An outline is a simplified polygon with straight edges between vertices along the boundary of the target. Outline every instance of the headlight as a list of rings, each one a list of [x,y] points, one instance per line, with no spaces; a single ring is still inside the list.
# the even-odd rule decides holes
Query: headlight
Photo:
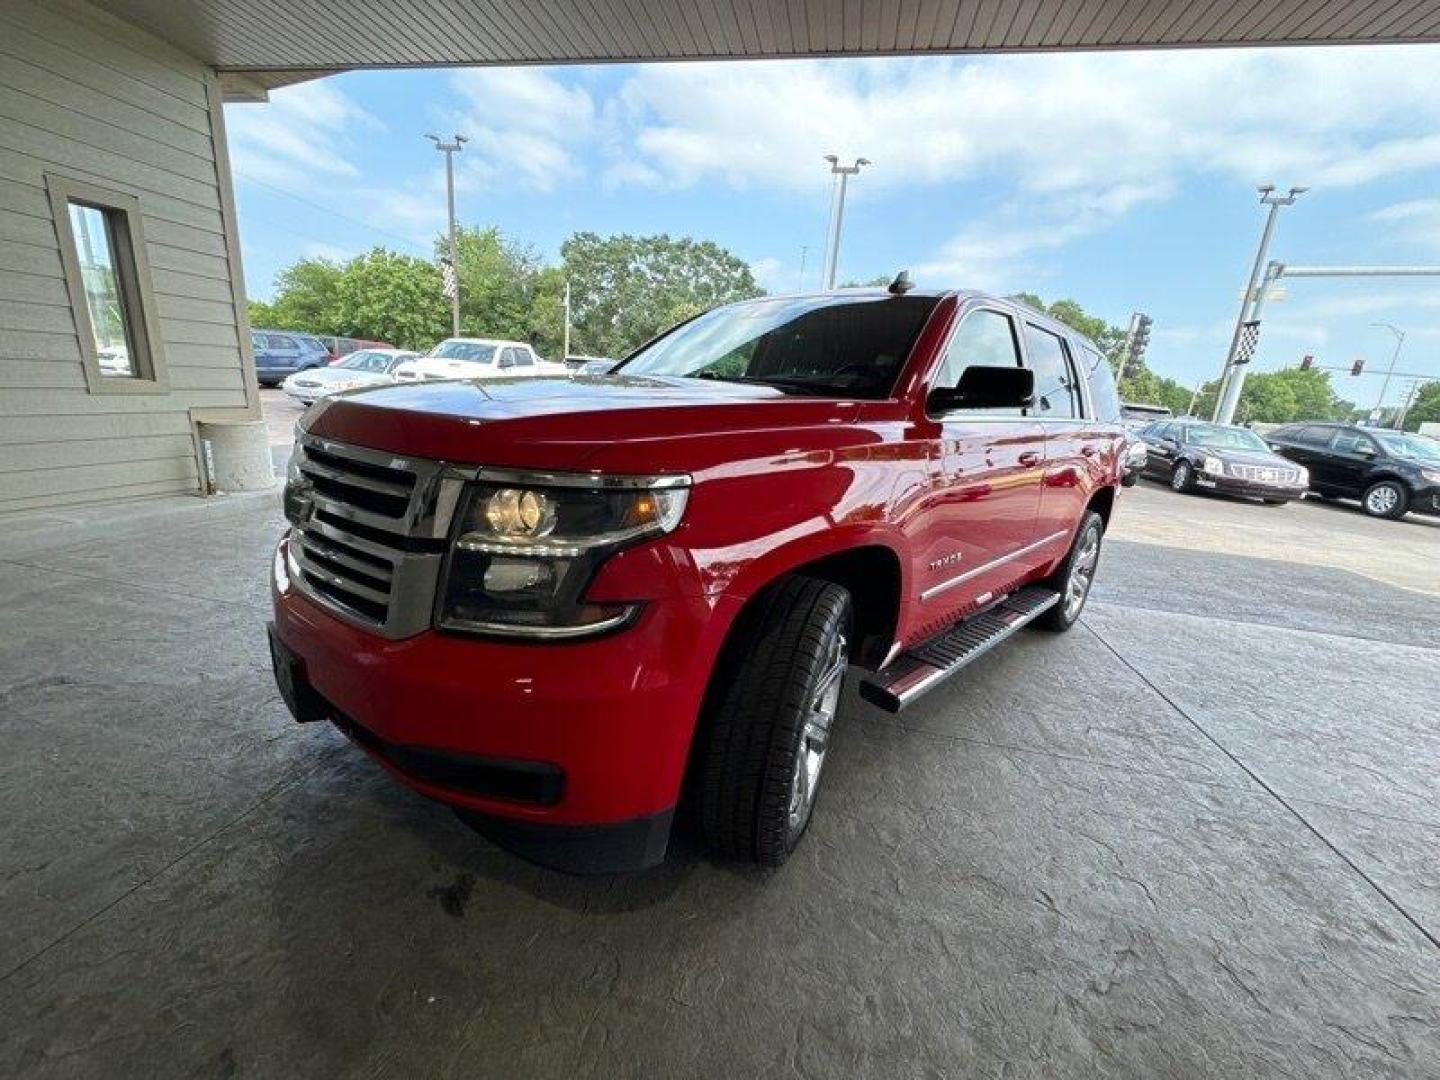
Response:
[[[470,485],[454,536],[448,564],[439,621],[442,628],[479,633],[557,639],[580,637],[623,626],[635,615],[636,605],[586,603],[582,597],[600,563],[617,550],[672,531],[680,522],[688,500],[688,477],[647,479],[609,478],[582,485],[484,481]]]
[[[1440,470],[1421,469],[1421,474],[1426,480],[1432,483],[1440,484]]]
[[[1211,456],[1207,456],[1203,459],[1202,466],[1202,471],[1207,474],[1218,476],[1223,475],[1225,470],[1224,464],[1222,460],[1216,457]]]

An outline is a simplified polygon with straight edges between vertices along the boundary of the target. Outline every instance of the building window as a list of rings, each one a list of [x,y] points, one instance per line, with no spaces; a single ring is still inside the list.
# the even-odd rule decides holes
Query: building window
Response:
[[[127,194],[110,191],[64,177],[48,176],[47,181],[86,379],[91,393],[165,392],[166,385],[138,200]]]

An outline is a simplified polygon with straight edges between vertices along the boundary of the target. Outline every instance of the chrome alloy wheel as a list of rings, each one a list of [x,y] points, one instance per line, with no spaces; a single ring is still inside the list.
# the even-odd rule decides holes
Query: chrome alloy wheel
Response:
[[[1096,528],[1088,528],[1080,540],[1079,545],[1071,562],[1063,602],[1066,621],[1072,621],[1078,616],[1090,589],[1098,562],[1100,543],[1100,531]]]
[[[1191,469],[1187,463],[1181,462],[1177,466],[1172,474],[1170,487],[1177,492],[1184,492],[1189,485]]]
[[[788,813],[788,829],[793,838],[804,828],[813,808],[820,775],[825,761],[831,729],[837,712],[845,672],[848,665],[848,642],[843,632],[837,632],[826,657],[825,665],[812,693],[805,717],[791,783]]]
[[[1399,493],[1393,485],[1384,484],[1375,486],[1365,497],[1365,509],[1374,516],[1385,516],[1394,512],[1399,502]]]

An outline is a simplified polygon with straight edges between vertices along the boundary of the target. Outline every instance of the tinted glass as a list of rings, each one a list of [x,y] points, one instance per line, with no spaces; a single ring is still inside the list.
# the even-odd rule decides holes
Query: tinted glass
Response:
[[[770,385],[789,393],[874,398],[887,396],[937,301],[935,297],[858,297],[832,295],[758,300],[714,309],[684,324],[637,352],[619,368],[624,374],[697,378]]]
[[[1059,418],[1075,417],[1080,415],[1075,381],[1063,343],[1058,336],[1027,323],[1025,327],[1028,364],[1034,373],[1036,402],[1033,413],[1042,417]]]
[[[1377,432],[1372,436],[1389,453],[1399,457],[1433,464],[1440,460],[1440,444],[1428,438],[1395,432]]]
[[[515,348],[511,350],[514,365],[518,367],[524,367],[533,366],[533,361],[531,356],[527,350]]]
[[[346,369],[378,373],[385,373],[391,365],[391,359],[388,355],[381,353],[361,350],[352,353],[335,366]]]
[[[68,206],[71,227],[79,255],[81,284],[94,338],[100,373],[103,377],[134,377],[138,374],[132,357],[133,321],[121,279],[121,270],[117,260],[118,238],[115,231],[122,226],[118,213],[71,201]]]
[[[1018,366],[1020,361],[1011,318],[995,310],[982,309],[970,312],[953,335],[947,348],[935,383],[935,387],[952,388],[956,386],[964,369],[970,366]]]
[[[497,351],[497,346],[489,344],[482,344],[452,340],[447,340],[441,342],[432,349],[429,355],[438,358],[455,359],[488,364],[493,360]]]
[[[1112,369],[1099,352],[1082,344],[1079,348],[1079,361],[1085,368],[1089,380],[1092,406],[1098,419],[1113,422],[1121,420],[1123,412]]]
[[[1334,430],[1327,427],[1320,427],[1311,425],[1296,429],[1291,429],[1287,436],[1290,441],[1312,447],[1323,448],[1328,446]]]
[[[1190,445],[1214,449],[1268,451],[1268,446],[1258,435],[1247,429],[1214,425],[1191,425],[1185,429],[1185,442]]]
[[[1369,436],[1357,431],[1341,430],[1336,433],[1331,449],[1336,453],[1355,454],[1369,452],[1373,452],[1376,448],[1374,441]]]
[[[272,334],[267,335],[268,349],[275,351],[298,351],[298,345],[295,339],[286,335]]]

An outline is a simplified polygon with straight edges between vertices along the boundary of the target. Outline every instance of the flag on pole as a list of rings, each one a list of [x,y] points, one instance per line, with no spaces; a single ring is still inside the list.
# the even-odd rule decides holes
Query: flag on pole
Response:
[[[441,258],[441,264],[443,285],[442,289],[444,297],[448,300],[454,300],[457,294],[458,283],[453,262],[448,258]]]

